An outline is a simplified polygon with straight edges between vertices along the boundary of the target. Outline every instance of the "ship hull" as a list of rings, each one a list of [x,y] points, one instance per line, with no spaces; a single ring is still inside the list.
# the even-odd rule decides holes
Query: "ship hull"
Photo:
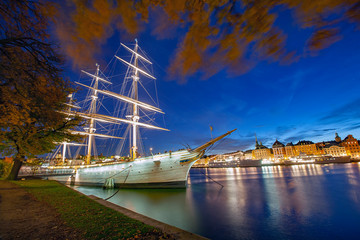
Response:
[[[109,164],[100,164],[88,166],[84,165],[80,166],[71,166],[75,169],[71,175],[63,176],[49,176],[48,179],[55,180],[63,183],[72,185],[95,186],[99,186],[99,187],[110,184],[111,186],[125,188],[185,188],[189,171],[194,162],[196,162],[203,154],[203,152],[193,152],[186,150],[176,152],[156,155],[144,158],[140,158],[130,162],[124,162]],[[63,170],[65,168],[57,167],[52,169],[54,172]]]

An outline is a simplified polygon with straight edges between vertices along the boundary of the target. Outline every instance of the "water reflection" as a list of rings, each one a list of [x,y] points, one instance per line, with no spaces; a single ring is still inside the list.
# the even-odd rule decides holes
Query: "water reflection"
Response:
[[[270,166],[258,168],[192,169],[188,181],[189,187],[185,190],[129,190],[123,189],[108,201],[156,219],[198,234],[214,239],[331,239],[335,238],[344,239],[358,239],[360,232],[357,223],[360,216],[360,164],[319,165],[311,164],[312,165],[282,166]],[[115,190],[106,190],[95,188],[76,187],[85,194],[91,194],[104,198],[112,195]]]

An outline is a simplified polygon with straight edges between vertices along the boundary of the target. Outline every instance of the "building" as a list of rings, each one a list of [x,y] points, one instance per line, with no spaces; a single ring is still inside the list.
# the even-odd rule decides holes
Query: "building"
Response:
[[[214,162],[219,163],[239,162],[242,160],[268,160],[267,163],[270,161],[281,161],[292,158],[312,157],[318,155],[330,155],[336,157],[346,156],[349,155],[353,158],[360,158],[360,145],[358,140],[351,135],[348,135],[343,141],[339,136],[336,132],[334,140],[315,143],[311,141],[303,140],[300,141],[294,145],[291,141],[285,145],[276,139],[271,148],[270,149],[262,144],[262,142],[259,143],[255,134],[255,149],[252,150],[242,151],[217,155],[208,160],[207,163],[200,161],[197,162],[205,165],[205,164]]]
[[[270,149],[265,146],[260,142],[260,145],[258,142],[256,137],[255,149],[253,151],[253,158],[256,160],[266,159],[269,160],[273,160],[273,156],[272,149]]]
[[[345,149],[346,148],[341,145],[341,138],[339,137],[337,133],[335,133],[335,140],[323,142],[316,143],[317,146],[321,149],[322,149],[324,154],[334,156],[334,157],[341,156],[346,156],[347,154]]]
[[[295,147],[295,151],[297,156],[301,154],[312,155],[318,155],[323,153],[322,149],[314,143],[312,141],[302,140],[303,141],[299,141],[294,147]]]
[[[325,154],[330,155],[335,157],[340,156],[346,156],[347,154],[345,147],[344,147],[339,144],[335,142],[336,143],[330,143],[325,145],[323,148]]]
[[[342,142],[340,137],[339,137],[338,133],[335,133],[335,142],[339,144]]]
[[[280,142],[276,139],[276,140],[272,146],[274,158],[276,160],[280,160],[285,159],[286,155],[285,145]]]
[[[295,148],[292,142],[288,143],[287,143],[285,147],[285,153],[287,158],[292,157],[293,157],[297,156]]]
[[[351,135],[349,135],[341,142],[341,146],[345,147],[345,149],[347,153],[347,155],[349,155],[353,158],[359,158],[360,156],[360,148],[358,140]]]
[[[250,159],[248,160],[253,159],[254,159],[253,156],[254,158],[253,154],[253,150],[248,150],[244,152],[244,159]]]
[[[217,160],[219,161],[223,160],[221,161],[230,161],[243,160],[245,158],[244,153],[245,152],[239,151],[236,152],[223,154],[217,156]]]
[[[208,156],[204,158],[202,158],[198,160],[194,163],[194,166],[197,166],[208,167],[210,159],[210,157]]]
[[[265,146],[263,146],[260,142],[260,148],[253,150],[254,159],[257,160],[265,159],[269,160],[273,160],[273,158],[272,149],[270,149]]]

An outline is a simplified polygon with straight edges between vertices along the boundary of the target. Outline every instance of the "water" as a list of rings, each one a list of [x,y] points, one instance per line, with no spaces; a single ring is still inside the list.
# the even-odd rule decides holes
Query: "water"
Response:
[[[355,163],[343,164],[282,166],[255,168],[190,169],[189,186],[186,190],[168,190],[145,189],[137,190],[123,189],[108,201],[158,220],[212,239],[360,239],[360,163]],[[74,188],[88,195],[92,194],[102,198],[110,197],[116,190],[104,190],[100,188],[76,187]],[[219,182],[223,187],[212,180]],[[210,176],[213,180],[204,175]]]

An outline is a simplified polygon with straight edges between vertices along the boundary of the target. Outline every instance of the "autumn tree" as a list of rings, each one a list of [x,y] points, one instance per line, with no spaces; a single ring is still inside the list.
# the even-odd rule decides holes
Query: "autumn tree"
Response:
[[[54,148],[56,143],[78,138],[71,135],[67,130],[78,124],[81,119],[68,119],[64,114],[60,113],[63,108],[66,97],[72,90],[68,82],[62,78],[62,60],[56,50],[56,46],[50,42],[47,32],[48,25],[47,16],[49,8],[36,1],[6,0],[0,2],[0,120],[0,154],[14,157],[14,164],[8,179],[16,179],[22,163],[28,157],[49,152]]]
[[[150,0],[119,0],[115,1],[93,0],[73,0],[59,9],[58,21],[56,23],[56,29],[58,36],[64,47],[64,52],[73,59],[75,65],[87,64],[100,51],[100,47],[117,30],[124,35],[136,35],[147,27],[151,28],[152,34],[159,38],[179,37],[178,46],[174,57],[169,67],[169,71],[173,76],[184,78],[199,71],[204,73],[205,78],[224,70],[238,74],[248,71],[258,61],[264,60],[269,61],[290,62],[302,57],[306,57],[332,44],[341,38],[341,30],[346,26],[353,23],[356,28],[360,22],[360,2],[356,0],[210,0],[176,0],[172,1]],[[308,41],[304,43],[303,51],[298,52],[286,49],[287,33],[277,20],[282,13],[287,13],[293,21],[293,26],[299,29],[305,29],[311,33]]]

